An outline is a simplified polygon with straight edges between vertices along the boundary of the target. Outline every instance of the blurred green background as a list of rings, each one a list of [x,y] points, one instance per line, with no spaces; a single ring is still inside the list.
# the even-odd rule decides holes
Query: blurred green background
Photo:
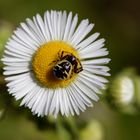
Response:
[[[139,60],[140,62],[140,0],[119,0],[115,1],[109,0],[0,0],[0,56],[4,45],[9,36],[12,32],[19,24],[20,22],[24,22],[27,17],[31,18],[37,13],[43,14],[46,10],[62,10],[71,11],[79,14],[79,22],[81,19],[88,18],[91,22],[95,23],[94,31],[102,33],[100,37],[104,37],[106,40],[106,46],[110,52],[109,56],[112,60],[109,65],[111,69],[110,73],[111,73],[110,81],[112,82],[116,74],[120,73],[123,69],[127,69],[127,67],[133,67],[137,72],[136,77],[137,81],[137,90],[140,85],[139,77],[140,65]],[[2,70],[2,64],[0,63],[1,68],[0,70],[1,74],[0,79],[0,140],[69,140],[73,139],[78,140],[78,139],[85,140],[140,140],[140,116],[139,110],[135,113],[128,113],[120,111],[111,105],[106,98],[106,94],[109,94],[110,90],[106,90],[104,94],[99,102],[95,104],[94,108],[87,109],[86,113],[81,113],[80,116],[75,116],[71,118],[60,117],[56,120],[50,117],[38,118],[36,116],[32,116],[29,110],[18,106],[19,102],[15,102],[13,97],[9,95],[6,90],[5,82],[3,81]],[[111,84],[108,84],[109,88],[110,88]]]

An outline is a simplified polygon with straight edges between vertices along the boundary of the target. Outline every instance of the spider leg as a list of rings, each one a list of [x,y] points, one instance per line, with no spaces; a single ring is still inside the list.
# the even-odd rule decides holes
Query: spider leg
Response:
[[[82,65],[79,59],[77,59],[78,63],[75,63],[74,68],[74,72],[77,73],[81,72],[83,69]],[[79,68],[77,68],[78,64],[80,65]]]
[[[62,58],[69,54],[72,55],[72,53],[66,51],[62,51],[61,55],[61,59]]]

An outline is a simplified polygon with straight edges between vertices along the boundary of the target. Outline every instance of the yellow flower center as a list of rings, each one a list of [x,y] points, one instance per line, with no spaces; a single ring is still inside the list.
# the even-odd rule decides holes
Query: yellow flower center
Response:
[[[59,79],[54,76],[53,71],[53,69],[57,62],[60,61],[60,56],[64,50],[64,52],[67,52],[72,54],[76,57],[79,58],[77,51],[70,45],[62,41],[51,41],[47,43],[39,47],[39,48],[34,55],[33,58],[32,64],[34,73],[36,78],[42,85],[47,87],[50,88],[66,87],[67,86],[72,82],[73,82],[77,75],[78,74],[73,73],[69,78],[62,80]]]

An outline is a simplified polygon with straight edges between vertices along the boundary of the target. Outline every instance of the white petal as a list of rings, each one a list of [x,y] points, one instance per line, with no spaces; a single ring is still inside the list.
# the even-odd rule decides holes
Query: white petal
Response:
[[[84,30],[83,28],[83,32],[81,28],[80,32],[76,35],[78,36],[75,36],[74,41],[73,39],[72,43],[75,47],[77,50],[77,46],[76,45],[81,42],[92,29],[94,26],[94,24],[89,24]]]
[[[67,93],[65,95],[65,100],[66,100],[69,112],[69,114],[74,115],[74,112],[70,101],[68,95],[67,88],[65,89]]]
[[[66,41],[68,40],[68,37],[71,26],[72,18],[72,12],[70,12],[67,19],[65,30],[63,40]]]
[[[94,34],[90,36],[81,42],[76,46],[76,48],[81,50],[82,49],[86,47],[92,43],[94,41],[95,41],[100,34],[98,33],[94,33]]]
[[[34,50],[36,50],[39,44],[37,42],[36,44],[36,40],[35,42],[32,38],[31,39],[29,35],[24,32],[21,28],[17,28],[16,32],[15,30],[14,32],[17,37],[27,45],[29,46]]]
[[[101,49],[100,49],[96,51],[90,51],[83,54],[79,54],[82,59],[90,59],[98,57],[100,57],[108,55],[109,52],[105,50],[108,50],[105,48]]]
[[[57,15],[56,11],[51,11],[51,15],[52,27],[53,32],[54,40],[58,40],[57,33]]]
[[[105,71],[104,71],[97,69],[88,68],[84,68],[85,71],[95,74],[105,76],[110,76],[110,74]]]
[[[99,98],[96,94],[93,89],[95,88],[93,87],[94,88],[89,88],[86,84],[85,86],[85,82],[84,84],[80,79],[77,79],[77,84],[76,82],[77,86],[79,86],[81,89],[85,94],[87,96],[95,101],[98,101]]]
[[[51,40],[54,40],[54,35],[52,27],[51,16],[49,12],[47,11],[44,16],[45,16],[45,21],[48,26],[47,26],[50,33],[50,36]]]
[[[69,33],[68,37],[68,41],[69,43],[71,39],[75,30],[76,26],[78,22],[78,16],[77,13],[73,19]]]
[[[98,69],[102,71],[106,72],[110,70],[110,68],[106,66],[93,65],[83,65],[83,68],[86,69],[86,68],[91,69]]]
[[[43,44],[44,42],[44,41],[41,36],[37,28],[36,27],[35,23],[30,19],[28,18],[27,17],[26,22],[31,31],[34,35],[34,37],[35,35],[38,40],[39,40],[40,44]]]
[[[87,46],[83,48],[79,48],[79,51],[82,55],[82,53],[86,53],[92,51],[92,52],[97,50],[103,47],[104,45],[105,39],[101,38],[103,39],[100,39]]]
[[[71,94],[71,92],[69,88],[67,88],[67,94],[70,102],[76,114],[79,115],[80,113],[78,106],[75,100]]]
[[[38,116],[44,116],[45,114],[45,106],[47,99],[47,95],[45,91],[45,90],[44,88],[44,92],[39,104],[36,109],[36,113],[38,113]]]
[[[61,40],[61,22],[62,16],[62,12],[60,12],[62,11],[58,12],[58,15],[57,26],[56,30],[57,28],[57,34],[58,40]]]
[[[49,113],[49,111],[51,103],[54,93],[55,92],[51,89],[47,89],[49,90],[45,93],[47,94],[48,94],[48,95],[45,107],[45,115],[48,115]]]
[[[22,54],[21,53],[27,54],[31,56],[32,56],[32,55],[35,51],[31,48],[27,47],[23,44],[20,43],[20,41],[17,41],[12,39],[7,43],[6,48],[6,49],[14,53]]]
[[[23,85],[23,89],[22,87],[21,91],[18,91],[12,95],[15,95],[16,100],[18,100],[22,98],[35,88],[35,84],[33,82],[29,82],[28,84],[28,81],[24,87]],[[27,85],[31,84],[30,85],[30,86]]]
[[[67,14],[65,10],[62,15],[61,24],[61,30],[60,28],[61,35],[60,39],[62,40],[64,36],[65,28],[66,24]]]
[[[49,110],[49,115],[54,115],[55,113],[55,109],[57,108],[56,104],[57,102],[56,103],[57,99],[57,90],[54,90],[53,98],[52,99]],[[59,108],[59,105],[58,107]]]
[[[28,104],[25,105],[28,106],[31,110],[33,107],[33,106],[37,100],[40,95],[40,94],[42,90],[41,86],[38,91],[39,92],[35,92],[37,93],[29,100]],[[33,111],[32,110],[32,112],[33,112]]]
[[[46,40],[44,34],[44,30],[42,26],[43,26],[41,23],[42,17],[39,18],[39,14],[38,13],[36,17],[33,17],[33,21],[35,26],[35,28],[38,34],[39,35],[42,42],[42,43],[46,43]],[[40,20],[40,18],[41,18],[41,19]]]
[[[98,76],[97,76],[94,74],[92,74],[88,72],[83,70],[80,74],[81,77],[83,77],[88,80],[94,83],[94,84],[98,84],[97,85],[101,87],[99,88],[104,88],[104,83],[107,83],[108,81],[108,80],[102,77]]]
[[[29,72],[29,69],[27,68],[25,69],[20,69],[15,71],[15,70],[10,71],[8,70],[3,72],[4,75],[10,75],[19,74],[27,72]]]
[[[106,64],[112,59],[106,58],[98,58],[100,59],[95,59],[84,61],[84,60],[80,62],[84,65],[88,65],[95,64]]]
[[[89,22],[86,18],[86,20],[82,20],[81,22],[74,33],[70,40],[71,44],[74,45],[75,45],[76,40],[78,39],[85,30],[87,27]]]
[[[35,113],[36,115],[37,113],[37,108],[41,102],[41,100],[43,97],[44,93],[44,89],[42,87],[41,89],[32,107],[31,111]]]
[[[38,13],[36,16],[36,22],[39,28],[43,38],[44,38],[44,42],[47,41],[49,41],[50,38],[48,34],[46,34],[46,32],[44,22],[42,18]]]
[[[41,43],[37,36],[36,35],[27,25],[28,24],[23,23],[19,24],[21,25],[21,29],[27,34],[28,34],[28,36],[34,40],[37,44],[40,44]]]
[[[21,106],[25,104],[25,106],[27,106],[29,102],[33,97],[34,95],[35,97],[36,93],[38,93],[40,89],[40,88],[35,82],[35,88],[34,88],[27,94],[25,96],[22,101],[20,105]]]
[[[4,52],[5,55],[9,55],[10,57],[14,57],[21,58],[27,60],[31,60],[31,58],[32,56],[22,52],[20,51],[19,53],[17,50],[14,52],[10,51],[6,49]],[[21,54],[20,55],[20,53],[21,53]]]
[[[73,84],[71,84],[72,88],[75,90],[76,94],[78,94],[85,105],[90,107],[93,106],[90,100],[80,88],[81,87],[77,86],[76,82]]]

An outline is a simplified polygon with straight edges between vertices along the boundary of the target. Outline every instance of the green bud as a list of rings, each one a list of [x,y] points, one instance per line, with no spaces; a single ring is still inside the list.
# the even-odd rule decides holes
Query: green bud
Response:
[[[103,140],[104,138],[103,128],[101,124],[96,120],[93,120],[89,122],[85,128],[81,130],[80,135],[80,140]]]
[[[113,79],[111,83],[108,91],[109,91],[108,95],[109,101],[111,104],[112,105],[118,109],[118,110],[126,113],[130,113],[131,114],[136,113],[136,109],[134,105],[135,103],[135,97],[136,99],[135,94],[136,90],[135,88],[135,84],[134,80],[137,75],[136,70],[133,68],[128,68],[124,70],[120,73]]]

